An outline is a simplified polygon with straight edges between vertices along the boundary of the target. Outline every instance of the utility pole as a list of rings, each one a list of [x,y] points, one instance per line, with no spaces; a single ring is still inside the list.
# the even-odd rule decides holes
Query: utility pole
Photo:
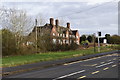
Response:
[[[94,54],[96,51],[95,46],[96,48],[95,41],[96,41],[95,37],[95,33],[93,33],[93,37],[94,49]]]
[[[35,19],[35,25],[36,37],[36,52],[38,52],[37,49],[38,45],[37,47],[37,41],[38,43],[37,38],[37,19]]]

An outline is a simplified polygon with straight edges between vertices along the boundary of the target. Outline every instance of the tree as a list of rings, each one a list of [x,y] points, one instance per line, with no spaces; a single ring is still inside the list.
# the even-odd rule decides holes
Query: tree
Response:
[[[114,35],[110,37],[110,43],[113,44],[120,44],[120,36],[116,35]]]
[[[86,36],[84,35],[83,34],[80,38],[80,44],[81,42],[86,40]]]
[[[45,24],[45,18],[40,12],[36,17],[37,21],[37,25],[39,25],[40,26]]]
[[[0,17],[1,15],[0,21],[0,25],[2,25],[3,29],[6,29],[12,32],[15,40],[14,41],[14,42],[16,46],[18,55],[20,53],[22,53],[22,44],[24,41],[23,40],[24,36],[28,34],[31,29],[31,28],[33,25],[34,24],[30,21],[32,21],[30,17],[28,17],[26,11],[14,9],[8,9],[4,7],[2,8],[0,8],[0,13],[1,11]],[[7,35],[10,35],[6,33],[6,38],[10,36]]]
[[[110,43],[110,34],[105,34],[105,39],[107,39],[107,43]]]
[[[2,51],[3,55],[2,53],[3,56],[13,55],[17,52],[16,43],[15,45],[15,40],[14,33],[13,33],[10,31],[6,29],[2,29],[1,32],[2,30]]]
[[[91,43],[93,40],[93,38],[90,34],[87,38],[87,40]]]

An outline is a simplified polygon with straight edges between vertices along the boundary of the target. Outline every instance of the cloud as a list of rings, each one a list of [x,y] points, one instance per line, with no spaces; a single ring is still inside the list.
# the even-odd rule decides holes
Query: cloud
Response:
[[[40,13],[48,20],[45,22],[48,22],[49,18],[52,17],[60,19],[64,19],[65,22],[68,22],[68,20],[71,24],[71,28],[74,29],[78,29],[80,34],[88,34],[97,32],[99,28],[103,33],[103,34],[107,33],[116,34],[117,32],[117,19],[118,21],[117,16],[118,16],[117,12],[118,6],[117,2],[116,2],[105,3],[105,1],[103,0],[85,0],[85,2],[43,2],[19,2],[3,3],[3,5],[9,8],[13,8],[14,7],[20,9],[26,10],[29,16],[35,16],[39,14]],[[106,2],[107,2],[112,1],[110,0],[106,0]],[[93,7],[94,7],[96,8],[90,9]],[[100,6],[98,7],[95,6]],[[64,26],[66,25],[65,23]]]

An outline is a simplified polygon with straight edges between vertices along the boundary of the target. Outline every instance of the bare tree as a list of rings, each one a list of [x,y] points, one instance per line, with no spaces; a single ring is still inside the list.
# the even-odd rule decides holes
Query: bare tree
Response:
[[[38,13],[36,17],[37,21],[37,25],[39,25],[40,26],[45,24],[45,18],[40,12],[39,15]]]
[[[0,24],[3,28],[8,29],[14,33],[15,35],[14,36],[16,40],[15,41],[16,44],[18,49],[20,49],[20,45],[23,43],[23,39],[26,34],[29,33],[33,25],[32,20],[29,16],[28,17],[26,11],[22,10],[14,9],[8,9],[4,7],[3,7],[1,8],[0,9],[0,13],[1,11],[0,16],[1,16],[0,19]],[[7,34],[6,37],[8,37]],[[9,44],[8,46],[10,46]]]

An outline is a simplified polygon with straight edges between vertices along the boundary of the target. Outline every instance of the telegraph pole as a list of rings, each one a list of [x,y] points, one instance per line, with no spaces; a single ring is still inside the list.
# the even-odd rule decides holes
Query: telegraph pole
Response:
[[[35,19],[35,25],[36,37],[36,52],[38,52],[37,49],[37,41],[38,43],[37,38],[37,19]]]
[[[94,54],[96,51],[95,46],[96,48],[95,41],[96,41],[95,37],[95,33],[93,33],[93,37],[94,49]]]

